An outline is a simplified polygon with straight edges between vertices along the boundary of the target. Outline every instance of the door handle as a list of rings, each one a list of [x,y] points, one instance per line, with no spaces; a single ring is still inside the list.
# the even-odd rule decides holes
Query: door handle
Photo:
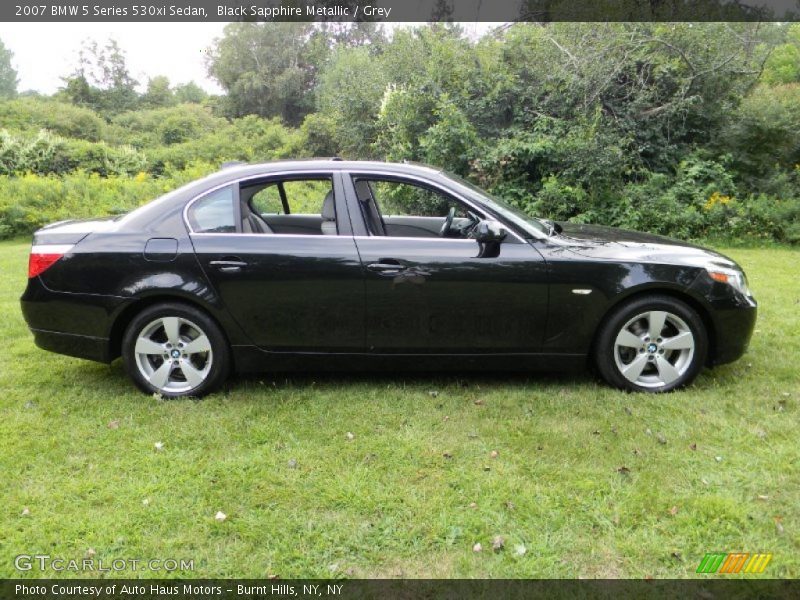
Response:
[[[231,257],[230,259],[209,261],[209,265],[224,273],[234,273],[240,271],[249,264],[235,257]]]
[[[379,261],[375,263],[371,263],[366,266],[368,270],[384,275],[395,275],[407,269],[407,267],[395,259],[379,259]]]

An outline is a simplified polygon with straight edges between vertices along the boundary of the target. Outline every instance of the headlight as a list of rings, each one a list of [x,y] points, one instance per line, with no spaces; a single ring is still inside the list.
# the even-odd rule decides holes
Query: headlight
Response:
[[[738,270],[715,267],[706,267],[709,276],[715,281],[728,284],[747,297],[752,297],[752,293],[749,289],[747,279],[744,273]]]

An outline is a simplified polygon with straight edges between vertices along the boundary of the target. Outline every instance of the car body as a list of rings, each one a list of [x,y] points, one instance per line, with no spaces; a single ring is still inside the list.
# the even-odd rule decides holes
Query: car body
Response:
[[[316,159],[230,166],[172,192],[120,217],[62,222],[47,226],[34,233],[28,284],[20,304],[39,348],[108,363],[121,355],[139,387],[169,396],[201,395],[220,385],[229,371],[348,369],[571,369],[594,365],[613,385],[630,390],[666,391],[689,383],[703,367],[734,361],[746,351],[758,310],[739,265],[716,252],[663,237],[599,226],[556,223],[528,217],[455,176],[422,165]]]

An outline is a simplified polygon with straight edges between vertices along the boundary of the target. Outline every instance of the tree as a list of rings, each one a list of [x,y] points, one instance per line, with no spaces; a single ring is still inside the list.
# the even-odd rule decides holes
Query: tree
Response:
[[[327,118],[339,148],[332,154],[340,153],[344,156],[358,158],[368,158],[371,154],[370,145],[374,142],[376,134],[377,118],[384,91],[390,79],[377,56],[366,47],[340,47],[324,70],[318,88],[318,112]]]
[[[795,23],[786,30],[785,43],[776,46],[765,63],[761,81],[771,85],[776,85],[800,82],[800,24]]]
[[[169,79],[165,76],[156,76],[149,79],[146,93],[142,96],[141,101],[143,105],[148,108],[156,108],[169,106],[175,103],[173,93],[170,87]]]
[[[205,91],[193,81],[187,82],[189,83],[176,85],[173,90],[173,95],[177,103],[201,103],[208,97]]]
[[[13,53],[7,49],[0,39],[0,98],[10,98],[16,96],[18,80],[16,71],[12,66],[11,61],[13,57]]]
[[[79,105],[87,105],[99,111],[114,114],[135,108],[139,99],[136,89],[138,83],[130,74],[124,52],[115,40],[109,39],[105,46],[101,47],[96,41],[86,41],[80,51],[78,65],[73,73],[64,79],[65,85],[61,91],[72,102]]]
[[[208,71],[227,92],[227,109],[231,116],[254,114],[266,117],[279,116],[289,124],[298,125],[314,108],[314,90],[319,69],[329,54],[328,37],[311,23],[247,23],[227,24],[222,38],[217,40],[211,49],[207,65]]]

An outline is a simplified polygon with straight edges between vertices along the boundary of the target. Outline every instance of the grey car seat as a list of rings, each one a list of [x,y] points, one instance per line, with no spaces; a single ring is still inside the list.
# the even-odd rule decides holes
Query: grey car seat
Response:
[[[269,226],[260,216],[252,212],[250,212],[243,220],[243,233],[273,233],[272,229]]]
[[[321,228],[323,235],[337,235],[338,233],[336,222],[335,208],[333,190],[327,193],[323,202],[321,216],[322,217]]]

